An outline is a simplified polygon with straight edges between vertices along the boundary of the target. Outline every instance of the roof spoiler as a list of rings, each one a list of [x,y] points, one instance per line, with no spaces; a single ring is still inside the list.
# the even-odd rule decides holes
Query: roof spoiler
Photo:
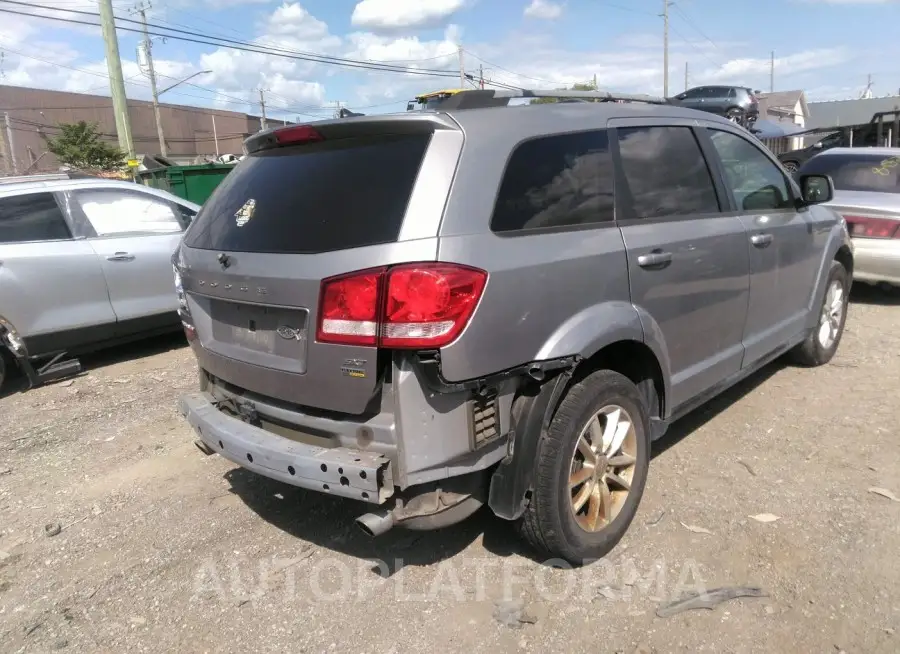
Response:
[[[666,98],[642,94],[627,94],[603,91],[557,90],[503,89],[489,89],[485,90],[469,90],[461,91],[442,101],[437,110],[480,108],[500,106],[507,106],[512,99],[522,98],[526,99],[549,98],[570,102],[579,101],[622,102],[626,103],[635,102],[664,105],[670,103]]]

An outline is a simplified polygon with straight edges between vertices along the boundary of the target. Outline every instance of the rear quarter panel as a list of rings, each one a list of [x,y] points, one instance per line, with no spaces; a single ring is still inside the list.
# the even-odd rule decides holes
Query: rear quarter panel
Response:
[[[616,105],[576,104],[472,110],[459,117],[466,139],[440,231],[438,259],[482,268],[489,273],[489,280],[476,313],[459,339],[442,350],[442,373],[452,381],[477,378],[533,361],[577,354],[588,357],[607,344],[622,340],[645,342],[654,350],[668,380],[668,361],[662,341],[644,333],[640,313],[631,303],[625,247],[620,230],[612,223],[554,231],[500,236],[488,228],[501,181],[510,154],[521,141],[541,136],[608,128],[609,118],[652,115],[663,118],[660,108],[637,103]],[[669,106],[673,118],[696,117],[696,113]]]

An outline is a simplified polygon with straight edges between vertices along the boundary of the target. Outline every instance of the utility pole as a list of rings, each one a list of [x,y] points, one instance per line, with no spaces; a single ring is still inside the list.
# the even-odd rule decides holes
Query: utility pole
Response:
[[[689,87],[689,63],[685,61],[684,80],[684,90],[687,91]]]
[[[9,144],[9,161],[11,162],[13,173],[18,175],[18,168],[15,153],[15,147],[9,113],[5,111],[4,116],[7,137]]]
[[[259,91],[261,110],[261,129],[266,131],[267,127],[266,106],[265,104],[264,89],[260,86]]]
[[[773,93],[775,89],[775,52],[774,49],[771,53],[770,70],[770,93]]]
[[[152,102],[158,137],[159,141],[160,153],[163,157],[167,157],[167,148],[164,135],[160,112],[158,97],[157,83],[152,54],[152,40],[149,35],[146,14],[146,10],[151,7],[149,0],[146,4],[139,5],[134,9],[132,13],[138,13],[141,18],[144,33],[143,50],[147,59],[149,81],[151,86]]]
[[[7,146],[6,136],[0,133],[0,157],[2,157],[4,169],[6,173],[11,173],[13,170],[9,154],[9,150]]]
[[[460,89],[465,89],[465,83],[464,52],[462,46],[458,45],[459,75]]]
[[[484,82],[483,65],[479,64],[479,69],[480,87],[483,91],[484,87]]]
[[[663,96],[668,98],[669,76],[669,8],[673,3],[669,0],[663,0],[663,13],[662,15],[664,23],[663,48],[664,48],[663,59],[664,72],[663,91]]]
[[[105,45],[105,49],[113,107],[116,123],[116,128],[120,150],[126,153],[129,158],[133,158],[135,153],[131,135],[130,123],[119,49],[112,4],[112,0],[98,0],[100,13],[101,27]]]
[[[597,77],[596,73],[595,73],[592,78],[593,90],[597,91],[598,90],[599,90],[598,86]]]
[[[216,155],[217,159],[220,156],[219,145],[217,134],[217,130],[216,126],[215,115],[213,114],[211,115],[213,132],[215,147]]]

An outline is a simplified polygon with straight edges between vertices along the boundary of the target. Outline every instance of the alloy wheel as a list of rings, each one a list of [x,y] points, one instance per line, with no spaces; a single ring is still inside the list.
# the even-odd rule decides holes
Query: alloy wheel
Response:
[[[595,413],[582,429],[575,446],[571,461],[569,476],[570,504],[577,523],[583,530],[594,533],[601,530],[615,519],[627,498],[631,488],[637,460],[637,437],[633,419],[625,409],[616,405],[608,405]]]
[[[845,294],[843,286],[839,280],[833,280],[829,285],[823,305],[819,323],[818,338],[820,345],[827,350],[833,345],[839,334],[844,310]]]

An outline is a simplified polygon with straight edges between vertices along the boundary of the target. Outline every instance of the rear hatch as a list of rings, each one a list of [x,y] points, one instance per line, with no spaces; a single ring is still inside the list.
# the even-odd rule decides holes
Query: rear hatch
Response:
[[[197,357],[208,372],[240,388],[300,405],[351,414],[363,414],[379,390],[381,379],[377,349],[373,343],[341,344],[319,342],[316,337],[322,280],[351,272],[411,261],[433,261],[437,253],[437,231],[456,165],[446,166],[446,159],[461,150],[462,134],[446,116],[405,116],[361,117],[286,128],[252,137],[247,142],[249,154],[216,189],[187,232],[177,259],[191,319],[197,332]],[[434,158],[443,160],[436,173]]]

